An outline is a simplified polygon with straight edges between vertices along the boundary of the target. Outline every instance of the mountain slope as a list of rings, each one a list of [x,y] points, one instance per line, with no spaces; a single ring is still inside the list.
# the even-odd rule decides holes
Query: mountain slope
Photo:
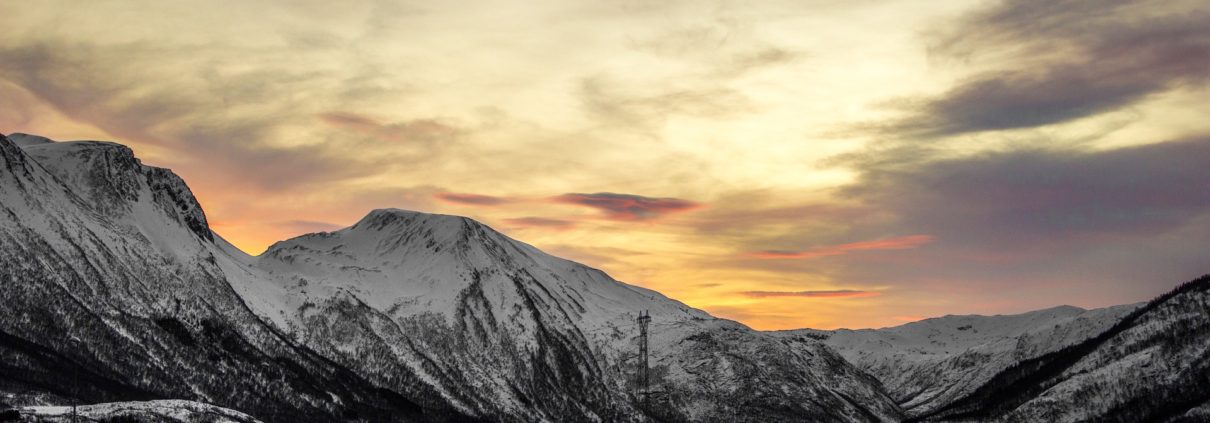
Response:
[[[615,281],[600,271],[547,255],[469,219],[394,210],[375,210],[351,228],[282,241],[257,258],[247,256],[209,230],[205,216],[185,184],[170,171],[141,165],[128,148],[109,142],[55,142],[30,135],[0,140],[0,293],[9,307],[0,309],[0,391],[14,394],[12,405],[125,401],[173,398],[196,400],[242,411],[266,421],[324,421],[359,419],[378,421],[444,420],[468,416],[500,421],[878,421],[899,419],[900,413],[876,382],[817,342],[791,342],[713,317],[654,292]],[[640,311],[651,315],[652,391],[645,402],[636,392],[635,318]]]
[[[1133,311],[1103,333],[1082,342],[1020,363],[999,373],[977,390],[921,418],[928,421],[983,420],[1014,421],[1204,421],[1210,401],[1210,307],[1210,274],[1187,283]]]
[[[222,264],[250,269],[243,293],[253,307],[310,346],[376,380],[392,384],[391,370],[403,367],[419,375],[465,412],[490,418],[530,421],[602,420],[610,421],[653,418],[702,421],[743,420],[855,421],[896,419],[899,413],[872,380],[817,343],[797,350],[781,340],[730,321],[717,319],[652,291],[617,282],[601,271],[548,255],[467,218],[378,209],[351,227],[333,232],[307,235],[275,244],[259,257],[248,257],[232,251]],[[640,407],[634,386],[636,318],[641,311],[651,314],[651,359],[656,393],[650,407]]]
[[[783,336],[804,336],[824,339],[824,343],[838,351],[844,358],[881,381],[891,396],[910,414],[926,414],[970,393],[1001,371],[1018,362],[1072,345],[1102,332],[1140,305],[1134,304],[1091,310],[1065,306],[1008,316],[949,316],[927,319],[891,328],[876,329],[820,331],[810,330],[783,331]]]
[[[86,403],[174,398],[193,399],[249,412],[271,422],[360,417],[407,421],[451,414],[441,402],[423,404],[383,389],[296,343],[256,317],[233,290],[214,256],[217,246],[200,207],[183,182],[168,170],[143,166],[126,147],[114,143],[90,142],[53,143],[36,137],[16,136],[22,146],[0,135],[0,299],[0,391],[16,394],[13,406],[23,401],[76,398]]]

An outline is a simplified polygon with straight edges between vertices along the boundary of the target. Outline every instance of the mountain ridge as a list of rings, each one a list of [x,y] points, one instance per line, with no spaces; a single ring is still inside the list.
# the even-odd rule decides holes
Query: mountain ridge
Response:
[[[47,154],[29,154],[6,137],[0,136],[0,212],[11,219],[0,219],[0,290],[6,304],[0,312],[0,387],[28,400],[47,396],[97,402],[176,398],[198,399],[272,417],[276,422],[304,417],[378,416],[386,420],[413,420],[425,411],[409,400],[379,390],[359,376],[294,343],[253,315],[212,262],[211,240],[189,227],[189,213],[202,213],[180,178],[163,179],[169,171],[142,166],[121,148],[98,144],[40,143],[26,147]],[[317,389],[334,393],[342,399],[313,396]],[[437,407],[432,418],[448,414]],[[273,391],[256,387],[273,382]]]
[[[872,380],[817,343],[794,349],[777,339],[734,322],[718,319],[653,291],[617,282],[602,271],[549,255],[470,219],[388,209],[373,211],[351,228],[287,239],[257,257],[247,255],[208,229],[205,215],[185,183],[169,171],[145,166],[120,144],[92,142],[25,142],[24,148],[6,138],[0,141],[7,173],[0,175],[0,206],[13,220],[0,223],[0,243],[8,244],[0,260],[6,297],[20,304],[0,328],[55,353],[89,354],[91,365],[148,394],[134,399],[93,386],[88,402],[166,398],[192,399],[249,412],[268,421],[284,421],[300,413],[343,418],[388,414],[398,421],[480,418],[501,421],[799,420],[838,421],[898,419],[899,413]],[[634,319],[640,309],[652,313],[652,402],[640,401],[634,383]],[[31,380],[62,381],[64,367],[47,363],[37,369],[38,378],[11,379],[36,369],[21,368],[0,373],[0,388],[11,382],[37,391]],[[20,313],[69,314],[90,328],[48,328],[19,317]],[[28,271],[15,266],[59,257],[85,265]],[[46,330],[73,334],[89,344],[78,352],[66,341],[45,339]],[[291,382],[267,393],[249,385],[283,377]],[[221,389],[215,382],[229,377],[228,365],[246,373]],[[65,291],[50,281],[70,276],[80,281]],[[79,311],[59,307],[59,298],[82,305]],[[116,351],[128,351],[137,361],[123,360]],[[0,353],[26,357],[10,347]],[[76,277],[76,268],[88,270],[88,277]]]
[[[978,419],[1017,420],[1043,418],[1066,420],[1097,419],[1103,421],[1202,421],[1210,415],[1210,388],[1210,318],[1205,311],[1210,308],[1210,274],[1184,283],[1135,309],[1108,329],[1082,342],[1020,362],[996,374],[993,379],[975,391],[928,414],[914,417],[908,421],[943,421]]]
[[[0,228],[0,291],[8,307],[0,310],[0,390],[13,405],[182,399],[240,411],[269,422],[314,420],[437,421],[867,421],[992,419],[1001,421],[1101,419],[1111,415],[1189,422],[1210,415],[1210,394],[1189,387],[1210,384],[1209,337],[1210,278],[1203,277],[1149,303],[1090,310],[1063,306],[1008,316],[948,315],[890,328],[859,330],[761,332],[688,306],[655,291],[617,281],[603,271],[550,255],[469,218],[394,209],[374,209],[349,227],[280,240],[258,256],[248,255],[215,233],[186,182],[169,170],[145,165],[122,144],[95,141],[61,142],[23,134],[17,143],[0,134]],[[636,382],[636,316],[650,313],[651,388],[644,392]],[[1104,401],[1096,407],[1080,407],[1090,394]],[[81,384],[69,382],[74,372],[84,376]]]
[[[921,320],[892,327],[873,329],[801,330],[779,331],[787,336],[803,335],[816,337],[839,352],[845,359],[879,379],[895,399],[910,414],[925,414],[976,389],[1000,371],[1020,361],[1068,346],[1100,333],[1139,305],[1137,303],[1089,310],[1067,305],[1008,315],[949,315]]]

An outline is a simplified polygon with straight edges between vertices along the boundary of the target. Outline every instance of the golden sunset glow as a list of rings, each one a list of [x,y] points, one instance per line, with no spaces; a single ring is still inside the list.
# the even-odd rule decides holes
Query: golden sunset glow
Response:
[[[0,132],[30,132],[61,140],[98,139],[127,143],[146,164],[172,168],[190,184],[218,233],[252,255],[291,236],[349,226],[374,208],[390,207],[469,216],[554,255],[600,268],[613,276],[759,329],[879,327],[942,314],[1018,312],[1066,303],[1088,307],[1139,301],[1170,288],[1149,281],[1184,280],[1210,267],[1203,249],[1210,236],[1210,203],[1205,192],[1208,144],[1207,35],[1158,30],[1196,26],[1181,17],[1198,2],[1155,2],[1145,11],[1109,6],[1094,20],[1081,10],[1050,10],[1039,2],[952,1],[612,2],[227,2],[0,2],[6,18],[0,44]],[[1001,24],[1026,15],[1033,26]]]

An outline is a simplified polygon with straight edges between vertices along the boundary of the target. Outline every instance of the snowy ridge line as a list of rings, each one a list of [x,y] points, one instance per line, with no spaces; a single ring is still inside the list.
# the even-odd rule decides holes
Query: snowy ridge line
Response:
[[[248,256],[212,232],[185,184],[166,170],[143,166],[126,148],[106,143],[30,143],[28,155],[5,137],[0,144],[5,163],[17,172],[0,172],[0,208],[17,219],[0,221],[0,252],[0,272],[24,282],[0,285],[0,293],[19,308],[0,311],[48,317],[51,329],[23,319],[0,319],[0,327],[73,355],[159,397],[202,399],[274,422],[317,420],[435,421],[464,418],[506,422],[609,421],[884,421],[902,417],[877,384],[817,342],[791,346],[772,336],[708,314],[650,290],[620,282],[599,270],[549,255],[468,218],[390,209],[373,210],[351,227],[280,241],[258,256]],[[650,356],[652,403],[643,403],[636,393],[631,321],[640,310],[654,318]],[[75,335],[90,342],[89,349],[45,337],[47,333]],[[60,302],[58,286],[80,295]],[[280,389],[254,389],[272,383]]]

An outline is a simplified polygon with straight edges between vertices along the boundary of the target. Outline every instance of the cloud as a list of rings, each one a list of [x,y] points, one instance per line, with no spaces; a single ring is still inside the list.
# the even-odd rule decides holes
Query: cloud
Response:
[[[932,312],[978,311],[1015,312],[1052,305],[1052,298],[1072,298],[1084,307],[1105,306],[1154,296],[1169,286],[1161,281],[1186,279],[1210,269],[1210,260],[1199,247],[1210,233],[1210,197],[1200,193],[1210,192],[1210,137],[1190,137],[1178,140],[1116,148],[1026,146],[958,156],[921,151],[897,161],[898,150],[870,151],[870,156],[848,162],[858,174],[854,181],[832,192],[830,207],[776,206],[777,195],[715,198],[709,210],[684,220],[712,229],[711,238],[725,237],[729,245],[751,253],[695,259],[694,266],[720,271],[749,270],[752,278],[769,277],[780,282],[811,277],[830,283],[893,287]],[[712,214],[735,217],[742,230],[727,230],[727,220],[698,219]],[[920,299],[929,293],[946,292],[945,306]],[[878,238],[880,234],[917,234],[912,237]],[[923,314],[903,308],[903,315]]]
[[[515,201],[507,198],[478,194],[462,193],[442,192],[434,195],[434,198],[447,203],[460,205],[481,206],[497,206]]]
[[[796,320],[798,316],[787,313],[773,313],[755,308],[744,306],[716,305],[701,306],[701,308],[714,316],[732,320],[739,322],[748,322],[760,320],[765,321]]]
[[[1084,306],[1102,306],[1159,294],[1164,285],[1159,281],[1184,279],[1210,269],[1210,262],[1198,246],[1210,232],[1210,197],[1200,193],[1210,192],[1210,138],[1194,137],[1182,140],[1109,149],[1025,147],[956,157],[926,157],[888,167],[873,161],[860,164],[858,181],[836,192],[839,197],[885,214],[886,218],[856,222],[835,219],[830,223],[851,232],[869,231],[926,233],[945,241],[907,254],[846,254],[830,260],[763,260],[769,270],[787,273],[827,274],[835,281],[858,281],[907,288],[912,292],[946,290],[954,298],[982,298],[980,306],[992,307],[989,295],[1005,299],[994,307],[1027,300],[1035,307],[1049,305],[1047,298],[1079,298]]]
[[[699,203],[675,198],[655,198],[629,194],[601,193],[586,194],[582,193],[568,193],[551,199],[558,203],[589,207],[602,211],[605,218],[620,221],[650,221],[672,214],[694,210],[703,206]]]
[[[859,221],[871,215],[874,211],[859,206],[818,202],[808,202],[788,205],[776,204],[768,204],[768,195],[754,195],[752,191],[726,196],[713,203],[710,209],[696,215],[689,224],[696,230],[718,236],[747,234],[761,227],[791,224],[798,225],[809,225],[819,222],[842,221]]]
[[[567,230],[576,227],[577,223],[573,221],[558,219],[538,217],[522,217],[518,218],[507,218],[502,221],[511,226],[523,228],[542,228],[554,230]]]
[[[751,110],[753,106],[747,96],[731,88],[714,84],[682,82],[671,86],[662,83],[652,87],[637,87],[625,84],[600,76],[581,79],[578,94],[584,109],[607,126],[628,130],[650,131],[671,116],[686,116],[704,118],[719,118],[731,116]]]
[[[932,242],[934,237],[920,234],[900,237],[850,243],[818,248],[804,251],[768,250],[752,253],[748,255],[763,259],[800,259],[842,255],[855,251],[876,250],[896,250],[911,249]]]
[[[1065,122],[1116,110],[1142,101],[1153,94],[1189,87],[1204,87],[1210,75],[1210,26],[1204,25],[1210,18],[1210,9],[1189,2],[1127,1],[1089,2],[1074,0],[1047,1],[1003,1],[967,16],[950,28],[932,33],[930,50],[936,59],[978,64],[984,68],[937,97],[900,101],[904,106],[920,112],[887,128],[891,133],[921,136],[943,136],[972,132],[1036,127]]]
[[[745,291],[740,293],[746,296],[756,298],[783,297],[825,298],[850,298],[871,297],[880,295],[880,293],[875,291],[843,290],[810,290],[808,291]]]
[[[456,127],[435,119],[418,119],[397,123],[385,124],[375,119],[359,114],[343,112],[325,112],[317,115],[320,120],[331,126],[352,131],[381,140],[395,142],[418,142],[428,144],[452,140],[459,135],[462,131]]]
[[[861,199],[874,208],[892,211],[905,219],[899,224],[939,236],[948,242],[1037,248],[1045,244],[1074,243],[1111,236],[1135,236],[1153,234],[1172,229],[1197,216],[1210,211],[1210,197],[1197,193],[1210,192],[1210,166],[1205,165],[1210,154],[1210,137],[1107,150],[1067,149],[1028,149],[986,153],[964,158],[932,160],[899,169],[866,168],[862,181],[845,189],[846,194]]]
[[[626,131],[635,131],[658,139],[660,126],[677,117],[708,119],[733,118],[756,110],[760,107],[747,90],[740,89],[741,82],[764,71],[792,64],[804,57],[805,53],[765,38],[745,14],[726,5],[697,5],[702,6],[696,14],[681,10],[671,14],[676,16],[659,25],[638,28],[634,31],[625,31],[628,49],[645,54],[635,58],[646,71],[637,73],[628,68],[618,72],[596,71],[579,79],[578,96],[584,110],[604,127]]]
[[[324,142],[289,145],[278,142],[281,131],[298,123],[291,115],[295,109],[304,109],[304,87],[322,76],[280,65],[266,66],[270,69],[231,74],[221,72],[226,60],[272,61],[249,50],[225,50],[220,46],[170,46],[135,43],[108,45],[56,41],[52,40],[0,46],[0,77],[77,122],[92,125],[135,147],[150,146],[175,152],[164,162],[187,177],[205,172],[208,178],[189,178],[218,185],[246,187],[271,191],[361,177],[382,171],[389,164],[386,157],[356,157],[347,146]],[[282,99],[268,106],[265,98]],[[191,57],[206,57],[200,62],[185,60]]]

